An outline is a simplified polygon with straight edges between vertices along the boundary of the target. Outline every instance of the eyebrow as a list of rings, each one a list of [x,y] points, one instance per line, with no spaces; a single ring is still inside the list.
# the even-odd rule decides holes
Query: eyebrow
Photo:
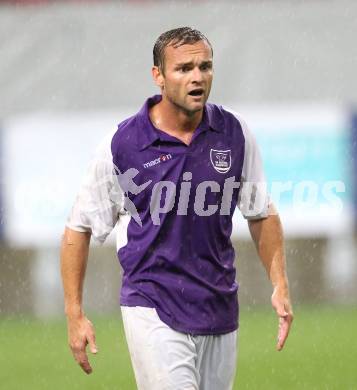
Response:
[[[193,62],[191,61],[189,62],[175,64],[175,68],[176,67],[188,66],[193,65]],[[202,65],[212,64],[214,62],[211,60],[206,60],[208,61],[203,61],[199,64]]]

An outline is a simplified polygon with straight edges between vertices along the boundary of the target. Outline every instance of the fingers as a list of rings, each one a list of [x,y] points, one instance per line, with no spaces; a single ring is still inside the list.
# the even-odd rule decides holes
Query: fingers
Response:
[[[283,349],[284,345],[289,333],[292,321],[293,318],[291,314],[286,313],[286,315],[284,316],[280,316],[279,321],[278,339],[276,347],[279,352]]]
[[[279,318],[278,338],[276,347],[278,351],[281,351],[283,348],[289,333],[292,321],[293,321],[293,314],[290,302],[288,289],[275,287],[271,300],[273,308],[274,308]]]
[[[89,374],[92,372],[92,368],[89,362],[88,357],[85,350],[85,345],[78,347],[72,347],[72,352],[75,359],[81,367],[85,373]]]
[[[92,324],[89,320],[85,318],[81,318],[80,320],[70,320],[68,325],[69,333],[70,348],[74,357],[85,373],[89,374],[93,371],[88,359],[86,351],[86,346],[89,345],[90,351],[94,354],[98,353],[98,349],[96,345],[95,334],[94,329]]]
[[[98,350],[98,349],[96,345],[95,335],[94,332],[90,332],[90,333],[87,338],[90,350],[92,354],[97,354]]]

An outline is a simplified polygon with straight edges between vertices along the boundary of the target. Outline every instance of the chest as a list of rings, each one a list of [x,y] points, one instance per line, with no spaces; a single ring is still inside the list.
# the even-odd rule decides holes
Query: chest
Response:
[[[140,151],[136,149],[118,150],[114,162],[120,173],[119,184],[138,210],[142,211],[150,209],[158,193],[162,203],[166,202],[162,199],[167,199],[169,190],[176,201],[176,206],[181,196],[186,196],[188,210],[193,207],[198,193],[208,203],[220,204],[227,182],[240,182],[244,158],[244,141],[215,133],[210,135],[202,134],[187,145],[178,140],[174,142],[157,142]]]
[[[134,169],[137,173],[134,180],[138,184],[150,180],[154,183],[161,181],[170,180],[177,184],[182,178],[184,172],[190,172],[192,176],[192,185],[198,185],[203,181],[214,181],[221,185],[223,184],[226,178],[234,176],[237,180],[240,179],[244,158],[244,140],[236,140],[230,137],[219,134],[215,134],[208,136],[202,135],[187,145],[177,139],[177,142],[158,142],[141,151],[133,149],[129,150],[118,150],[114,163],[122,173],[130,169]]]

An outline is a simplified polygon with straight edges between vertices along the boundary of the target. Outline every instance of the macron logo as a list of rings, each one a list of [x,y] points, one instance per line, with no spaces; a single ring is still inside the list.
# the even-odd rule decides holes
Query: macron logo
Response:
[[[160,163],[165,162],[173,158],[171,154],[164,154],[166,155],[162,155],[156,159],[153,160],[145,163],[143,165],[144,169],[145,168],[151,167]]]

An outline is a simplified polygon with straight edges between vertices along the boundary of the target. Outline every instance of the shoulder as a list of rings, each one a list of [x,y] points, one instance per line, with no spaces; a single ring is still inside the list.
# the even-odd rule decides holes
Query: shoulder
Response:
[[[230,123],[236,123],[234,124],[238,125],[238,123],[241,130],[244,134],[247,132],[249,132],[249,130],[248,126],[246,122],[243,118],[242,114],[230,108],[231,107],[222,106],[222,110],[223,110],[226,116],[228,121],[230,121]]]
[[[138,124],[138,120],[137,115],[134,115],[128,118],[127,118],[118,124],[116,131],[112,137],[111,142],[111,149],[113,156],[122,146],[128,147],[132,144],[136,142],[135,131]]]
[[[209,118],[211,124],[218,126],[226,133],[232,135],[241,135],[245,138],[250,132],[247,124],[240,113],[226,106],[209,103],[207,105],[207,111]]]
[[[248,146],[252,144],[255,144],[255,137],[247,123],[243,117],[242,114],[228,107],[224,106],[222,106],[222,108],[231,124],[235,124],[237,131],[238,125],[246,144],[246,146]]]
[[[226,135],[228,135],[235,144],[244,144],[245,156],[246,156],[257,151],[258,147],[255,136],[241,114],[238,112],[226,106],[219,106],[212,104],[209,105],[210,114],[212,119],[211,123],[220,123],[222,127],[221,128]]]

